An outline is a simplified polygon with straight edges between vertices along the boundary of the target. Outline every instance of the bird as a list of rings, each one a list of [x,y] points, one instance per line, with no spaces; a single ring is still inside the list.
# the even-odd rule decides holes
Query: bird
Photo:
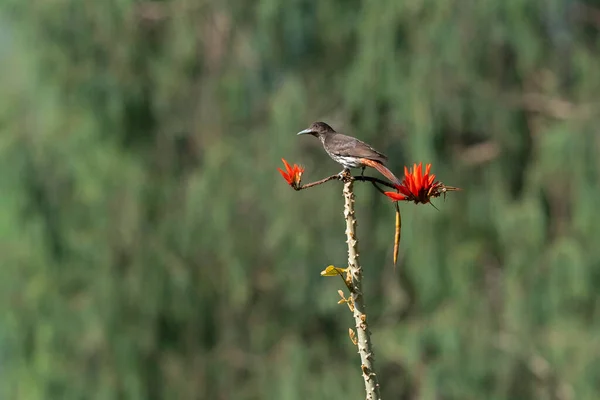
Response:
[[[375,169],[396,185],[400,185],[401,181],[385,166],[388,157],[374,149],[372,146],[356,138],[337,132],[325,122],[313,122],[310,127],[297,133],[297,135],[309,134],[318,138],[321,142],[325,151],[333,160],[342,165],[344,169],[340,172],[340,176],[350,171],[350,168],[362,168],[362,175],[367,166]]]

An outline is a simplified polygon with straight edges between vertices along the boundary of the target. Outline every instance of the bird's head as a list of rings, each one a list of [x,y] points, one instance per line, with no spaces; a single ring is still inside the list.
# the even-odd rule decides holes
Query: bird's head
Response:
[[[332,133],[336,131],[327,124],[323,122],[314,122],[310,127],[306,129],[299,132],[298,135],[305,134],[310,134],[314,136],[319,137],[328,133]]]

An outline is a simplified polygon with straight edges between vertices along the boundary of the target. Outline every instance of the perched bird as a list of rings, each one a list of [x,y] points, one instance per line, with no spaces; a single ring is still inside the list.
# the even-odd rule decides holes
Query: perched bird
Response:
[[[362,168],[362,174],[367,166],[374,168],[395,184],[400,185],[401,181],[386,167],[387,157],[383,154],[377,151],[369,145],[358,139],[337,132],[327,124],[323,122],[314,122],[309,128],[299,132],[298,135],[305,134],[310,134],[320,139],[323,146],[328,155],[335,161],[343,166],[344,170],[340,173],[349,172],[349,168]]]

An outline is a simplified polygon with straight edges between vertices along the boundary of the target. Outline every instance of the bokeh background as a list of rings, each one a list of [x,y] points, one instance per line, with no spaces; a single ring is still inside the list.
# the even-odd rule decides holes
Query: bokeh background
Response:
[[[367,305],[384,399],[597,399],[600,392],[600,136],[600,2],[591,0],[415,1],[197,0],[144,1],[2,0],[0,10],[0,399],[364,399],[358,356],[347,335],[352,319],[345,306],[336,304],[342,281],[318,276],[326,265],[344,266],[346,259],[341,184],[336,182],[295,193],[277,173],[281,157],[306,166],[305,183],[340,171],[314,138],[294,136],[316,119],[327,121],[337,129],[359,137],[390,156],[390,168],[397,173],[414,162],[430,162],[441,181],[465,189],[432,207],[402,204],[403,230],[399,267],[393,270],[394,205],[368,185],[357,184],[357,217]]]

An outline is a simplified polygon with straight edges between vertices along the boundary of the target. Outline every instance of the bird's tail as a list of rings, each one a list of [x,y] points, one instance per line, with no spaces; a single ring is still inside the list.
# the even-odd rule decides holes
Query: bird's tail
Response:
[[[360,161],[365,165],[374,168],[389,180],[395,184],[400,186],[401,182],[387,167],[385,167],[382,163],[368,159],[362,158]]]

